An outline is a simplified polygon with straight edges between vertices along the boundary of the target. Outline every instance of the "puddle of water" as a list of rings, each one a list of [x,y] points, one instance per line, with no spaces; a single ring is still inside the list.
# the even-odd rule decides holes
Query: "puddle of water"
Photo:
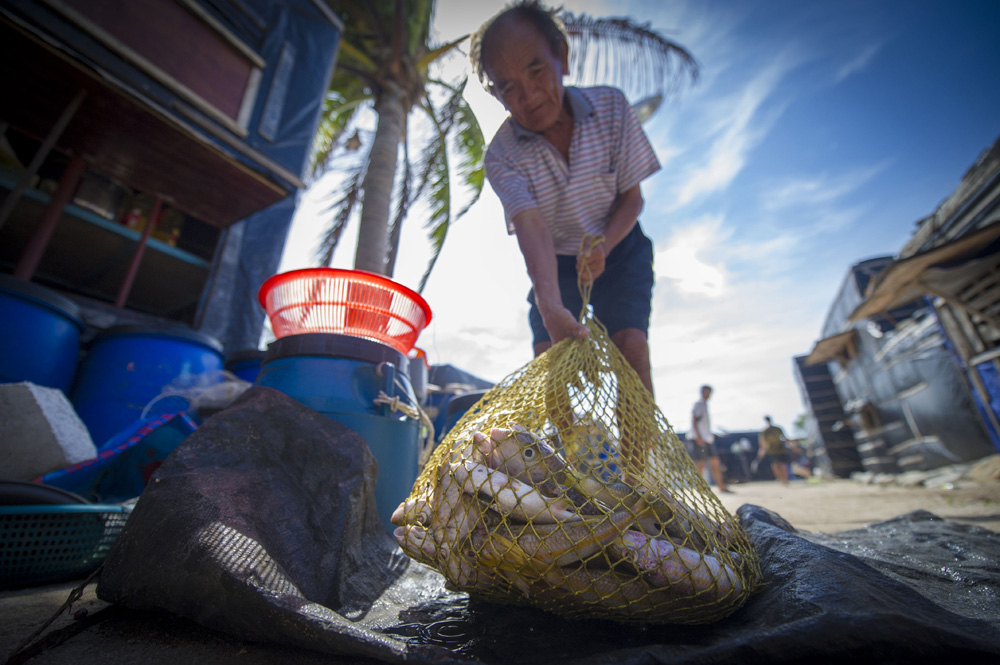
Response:
[[[433,622],[428,624],[420,623],[401,624],[387,629],[383,632],[395,635],[410,644],[431,645],[443,647],[455,652],[470,653],[475,642],[481,636],[481,632],[465,620],[458,618],[452,618]]]
[[[469,606],[469,599],[463,594],[456,594],[449,598],[442,598],[409,608],[399,614],[400,623],[382,631],[413,645],[433,645],[446,648],[452,651],[473,656],[473,648],[483,637],[486,625]]]

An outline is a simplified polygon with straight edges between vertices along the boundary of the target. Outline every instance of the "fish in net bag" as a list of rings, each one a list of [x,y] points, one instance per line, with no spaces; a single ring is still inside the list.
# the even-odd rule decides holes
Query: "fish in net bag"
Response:
[[[598,320],[588,313],[589,287],[581,284],[584,303],[581,320],[590,329],[586,339],[564,339],[490,389],[451,429],[427,461],[409,496],[394,512],[395,535],[404,553],[444,574],[450,588],[493,601],[529,605],[561,615],[656,623],[705,623],[723,618],[742,606],[761,582],[760,561],[747,534],[714,494],[663,414]]]

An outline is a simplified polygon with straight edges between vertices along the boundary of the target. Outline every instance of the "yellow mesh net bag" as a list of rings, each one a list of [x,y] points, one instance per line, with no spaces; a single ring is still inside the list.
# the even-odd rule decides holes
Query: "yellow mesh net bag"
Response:
[[[718,620],[741,606],[760,583],[759,559],[748,536],[707,485],[679,439],[602,325],[588,313],[589,287],[581,286],[585,304],[580,318],[590,330],[586,340],[565,339],[488,391],[459,421],[430,456],[409,497],[394,511],[395,535],[402,549],[411,557],[442,572],[450,588],[495,601],[530,605],[559,614],[638,622],[703,623]]]

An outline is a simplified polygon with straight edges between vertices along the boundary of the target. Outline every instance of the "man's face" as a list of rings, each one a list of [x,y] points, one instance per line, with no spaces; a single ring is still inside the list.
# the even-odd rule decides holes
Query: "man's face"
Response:
[[[711,388],[703,388],[702,390],[702,394],[703,400],[707,401],[710,397],[712,393],[712,392]]]
[[[554,54],[542,34],[531,24],[523,20],[512,19],[499,26],[491,49],[487,54],[485,70],[492,83],[493,93],[522,127],[535,132],[543,132],[551,128],[559,118],[563,102],[564,89],[562,79],[568,69],[568,55],[564,48],[560,54]]]

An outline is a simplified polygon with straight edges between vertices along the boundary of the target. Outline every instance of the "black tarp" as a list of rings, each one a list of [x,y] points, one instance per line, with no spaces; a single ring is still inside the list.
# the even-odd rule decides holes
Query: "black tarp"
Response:
[[[778,515],[745,504],[738,515],[760,553],[765,584],[746,605],[724,620],[704,626],[622,624],[596,620],[568,620],[530,608],[495,605],[445,590],[439,574],[404,558],[378,520],[373,499],[375,461],[358,435],[274,390],[254,387],[229,409],[211,417],[155,473],[108,559],[97,592],[103,600],[132,608],[167,610],[239,638],[398,662],[469,663],[775,663],[790,662],[829,663],[998,662],[1000,649],[1000,533],[944,521],[922,511],[857,530],[827,535],[797,532]]]

